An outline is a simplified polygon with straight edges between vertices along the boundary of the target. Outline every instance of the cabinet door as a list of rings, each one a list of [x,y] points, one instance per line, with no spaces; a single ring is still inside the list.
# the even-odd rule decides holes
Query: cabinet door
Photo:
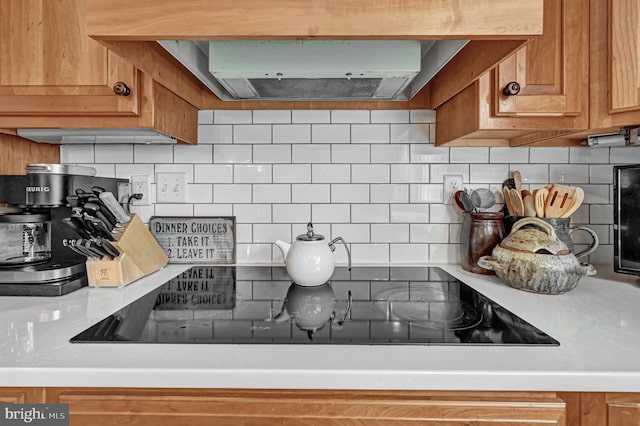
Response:
[[[581,426],[636,426],[640,425],[640,394],[636,393],[581,393],[581,403],[582,419]]]
[[[44,393],[44,388],[4,388],[0,388],[0,404],[16,404],[43,403],[45,402]]]
[[[589,7],[588,0],[544,0],[544,32],[542,36],[533,40],[497,67],[495,75],[497,101],[495,105],[497,116],[573,116],[587,113],[584,100],[588,99],[588,77]],[[521,88],[517,95],[505,95],[502,90],[511,82],[517,82]]]
[[[566,403],[554,393],[520,392],[507,393],[487,392],[437,392],[297,390],[269,390],[109,389],[46,389],[49,402],[69,403],[71,425],[119,426],[123,424],[192,426],[218,424],[227,426],[242,425],[338,426],[383,425],[387,426],[440,425],[476,425],[491,426],[540,425],[566,425],[567,411]]]
[[[0,5],[0,115],[49,114],[67,115],[72,114],[88,115],[109,114],[136,114],[138,109],[137,88],[137,74],[135,68],[110,52],[97,42],[88,37],[85,22],[85,3],[78,0],[1,0]],[[117,82],[124,82],[132,92],[129,96],[119,96],[114,93],[113,86]]]

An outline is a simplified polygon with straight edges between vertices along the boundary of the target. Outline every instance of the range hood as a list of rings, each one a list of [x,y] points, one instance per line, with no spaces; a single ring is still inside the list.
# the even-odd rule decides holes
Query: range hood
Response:
[[[467,40],[299,40],[164,40],[158,42],[222,100],[336,100],[409,100],[466,44]]]

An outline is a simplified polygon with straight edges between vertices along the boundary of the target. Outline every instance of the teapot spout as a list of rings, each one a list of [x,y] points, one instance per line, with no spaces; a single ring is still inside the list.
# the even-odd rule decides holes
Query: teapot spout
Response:
[[[274,243],[281,251],[286,264],[286,260],[287,254],[291,246],[291,244],[285,242],[280,240],[278,240]]]

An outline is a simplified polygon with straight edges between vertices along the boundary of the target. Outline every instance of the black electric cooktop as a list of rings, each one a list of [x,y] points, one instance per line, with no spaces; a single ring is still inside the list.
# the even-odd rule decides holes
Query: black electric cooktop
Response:
[[[313,344],[370,345],[559,345],[556,340],[439,268],[433,267],[371,267],[337,268],[331,280],[322,286],[302,287],[292,282],[283,267],[237,266],[197,266],[190,269],[72,338],[71,342],[214,344]]]

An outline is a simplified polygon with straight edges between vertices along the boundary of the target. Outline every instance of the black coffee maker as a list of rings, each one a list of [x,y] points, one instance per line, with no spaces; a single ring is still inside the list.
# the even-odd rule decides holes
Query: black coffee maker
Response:
[[[26,175],[0,175],[0,236],[3,241],[0,251],[0,295],[39,296],[56,296],[63,295],[87,285],[85,257],[63,245],[66,240],[78,238],[77,232],[63,221],[74,213],[67,197],[75,195],[79,191],[90,191],[94,187],[99,187],[114,194],[118,194],[118,183],[127,184],[127,180],[114,178],[96,177],[95,168],[57,164],[41,164],[31,163],[26,165]]]

